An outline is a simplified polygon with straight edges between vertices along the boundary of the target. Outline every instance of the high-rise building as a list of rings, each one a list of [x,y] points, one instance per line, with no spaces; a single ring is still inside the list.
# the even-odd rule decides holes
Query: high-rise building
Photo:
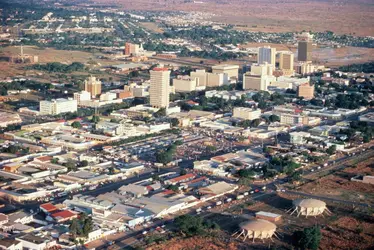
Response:
[[[60,98],[58,99],[54,99],[50,101],[40,101],[40,114],[43,115],[55,115],[63,113],[72,112],[76,112],[77,110],[77,100],[76,100]]]
[[[128,56],[132,55],[136,55],[139,54],[140,50],[140,46],[138,44],[134,44],[130,43],[127,42],[125,45],[124,55],[128,55]]]
[[[304,32],[299,36],[298,49],[298,61],[304,61],[302,62],[308,61],[312,61],[312,57],[313,35],[309,34],[308,32]]]
[[[281,51],[283,52],[279,52],[279,68],[282,70],[294,70],[294,55],[292,52],[288,51]]]
[[[262,64],[267,63],[275,66],[276,54],[276,49],[269,46],[264,46],[266,47],[260,47],[258,53],[258,61],[257,59],[258,64]]]
[[[97,79],[95,78],[97,77],[90,76],[90,77],[86,79],[84,83],[85,89],[85,91],[90,93],[93,98],[97,97],[96,96],[101,94],[101,81]]]
[[[311,86],[309,83],[306,83],[299,85],[297,91],[297,96],[300,97],[304,97],[304,99],[310,99],[314,98],[314,85]]]
[[[267,91],[267,87],[269,86],[271,82],[276,81],[276,79],[273,75],[274,66],[270,64],[266,63],[264,64],[252,64],[251,67],[251,72],[245,73],[243,76],[243,89],[247,89],[260,90]]]
[[[150,104],[152,107],[159,108],[168,108],[169,104],[170,82],[170,71],[166,68],[154,68],[154,69],[150,71]]]

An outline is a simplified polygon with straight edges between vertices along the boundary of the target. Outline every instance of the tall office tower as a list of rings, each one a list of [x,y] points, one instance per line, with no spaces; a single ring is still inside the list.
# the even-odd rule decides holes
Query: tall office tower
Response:
[[[261,47],[259,48],[258,57],[258,64],[262,64],[267,63],[275,66],[276,54],[276,49],[269,46],[264,46],[266,47]]]
[[[279,53],[279,68],[282,70],[293,70],[294,68],[294,54],[291,52],[287,51],[283,51]]]
[[[97,77],[90,76],[90,77],[86,79],[84,83],[85,89],[85,91],[90,93],[92,97],[94,97],[95,99],[96,96],[101,94],[101,81],[97,79],[95,78]]]
[[[308,32],[304,32],[299,36],[298,49],[298,61],[312,61],[312,57],[313,35],[309,34]]]
[[[152,107],[159,108],[168,108],[169,104],[170,82],[170,71],[166,68],[154,68],[154,69],[150,71],[150,104]]]

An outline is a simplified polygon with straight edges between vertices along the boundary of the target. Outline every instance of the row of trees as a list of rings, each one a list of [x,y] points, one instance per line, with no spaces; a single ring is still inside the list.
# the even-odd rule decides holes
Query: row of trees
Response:
[[[26,80],[24,81],[15,81],[8,83],[10,82],[0,82],[0,95],[4,96],[7,95],[7,91],[10,90],[21,90],[28,89],[40,91],[44,91],[53,88],[53,85],[48,83],[41,83],[31,80]]]
[[[38,64],[28,67],[31,69],[45,71],[52,73],[53,72],[68,73],[76,71],[83,71],[85,68],[84,64],[78,62],[74,62],[70,64],[64,64],[57,62],[51,62],[53,63],[42,64]]]

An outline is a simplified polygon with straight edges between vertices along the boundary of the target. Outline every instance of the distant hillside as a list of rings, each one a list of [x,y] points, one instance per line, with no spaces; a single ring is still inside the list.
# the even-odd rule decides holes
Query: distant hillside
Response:
[[[169,10],[192,11],[210,12],[217,15],[212,20],[228,23],[247,25],[249,27],[256,27],[256,30],[271,31],[296,31],[307,30],[322,31],[329,30],[339,33],[374,36],[374,5],[372,0],[197,0],[195,1],[185,0],[93,0],[93,2],[110,4],[115,3],[121,5],[126,9],[135,10],[156,10],[160,11]]]

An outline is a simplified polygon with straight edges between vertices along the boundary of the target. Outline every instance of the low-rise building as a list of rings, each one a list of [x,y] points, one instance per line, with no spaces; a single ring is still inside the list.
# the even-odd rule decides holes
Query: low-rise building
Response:
[[[55,115],[63,113],[74,112],[78,111],[77,110],[77,100],[73,100],[69,99],[60,98],[58,99],[54,99],[50,101],[41,101],[40,104],[40,114],[43,115]]]
[[[256,109],[241,107],[235,107],[233,110],[233,117],[242,119],[246,120],[250,120],[259,119],[261,115],[261,111],[260,109]]]
[[[306,139],[307,138],[311,136],[311,134],[306,132],[291,132],[290,135],[290,142],[293,144],[297,144],[301,145],[306,143],[307,142]]]

